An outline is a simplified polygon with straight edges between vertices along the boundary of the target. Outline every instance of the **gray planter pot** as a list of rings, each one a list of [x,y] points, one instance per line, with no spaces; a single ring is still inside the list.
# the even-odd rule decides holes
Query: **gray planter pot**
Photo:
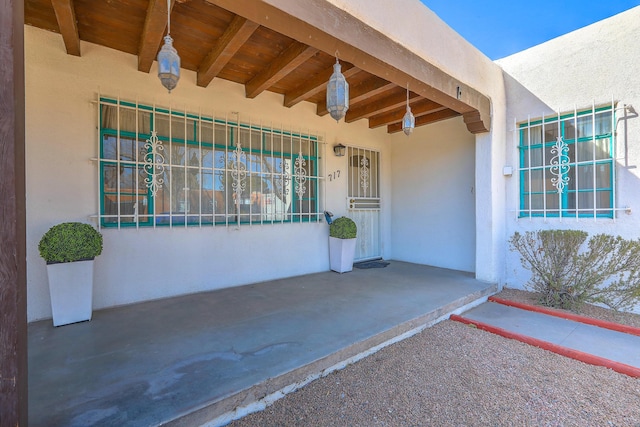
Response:
[[[352,271],[357,239],[342,239],[331,237],[329,237],[330,261],[330,266],[331,270],[341,273]]]
[[[94,260],[87,260],[74,262],[53,264],[48,264],[47,268],[53,320],[53,326],[59,326],[84,321],[90,320],[92,316],[92,298],[93,282]]]

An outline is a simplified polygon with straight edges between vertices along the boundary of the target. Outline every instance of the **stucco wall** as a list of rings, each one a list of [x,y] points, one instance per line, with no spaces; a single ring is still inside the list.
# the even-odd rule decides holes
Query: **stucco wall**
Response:
[[[459,119],[418,129],[408,142],[403,134],[388,135],[385,128],[369,129],[366,119],[352,124],[336,123],[329,117],[318,117],[312,104],[303,102],[290,109],[282,107],[282,96],[265,92],[252,100],[244,98],[244,87],[216,78],[207,89],[195,86],[195,73],[184,71],[178,88],[169,96],[158,82],[154,67],[148,75],[137,71],[137,57],[83,42],[81,58],[66,55],[60,35],[26,27],[28,288],[28,320],[50,317],[49,300],[45,264],[37,254],[37,241],[50,226],[61,221],[86,221],[98,211],[97,163],[88,160],[98,156],[97,112],[95,102],[97,93],[172,108],[221,113],[239,112],[241,121],[254,121],[321,134],[327,144],[322,165],[325,174],[341,169],[340,179],[324,181],[323,207],[338,216],[345,214],[347,158],[335,158],[331,147],[337,143],[375,149],[381,152],[382,193],[381,242],[383,258],[403,259],[476,272],[477,279],[501,283],[504,271],[505,201],[502,168],[505,158],[506,112],[502,70],[452,30],[417,0],[402,0],[391,10],[380,2],[330,0],[401,44],[491,99],[492,132],[473,136]],[[97,259],[94,307],[99,308],[289,276],[328,270],[327,225],[320,224],[268,225],[236,228],[196,228],[104,230],[105,252]],[[433,168],[423,168],[401,144],[413,145],[419,155],[440,157],[450,168],[438,168],[441,186],[424,185],[423,194],[440,196],[445,188],[450,198],[437,202],[455,208],[456,215],[443,216],[426,202],[414,211],[415,195],[404,188],[417,180],[437,178]],[[395,227],[396,220],[406,224],[423,224],[422,231],[434,237],[434,246],[423,248],[403,226]],[[425,208],[432,215],[429,222],[423,221]],[[416,170],[406,171],[406,164],[415,165]],[[277,253],[272,250],[275,241],[279,247]],[[401,26],[391,24],[410,19]],[[402,10],[414,10],[408,17]],[[436,148],[435,141],[447,141]]]
[[[616,208],[631,207],[631,213],[617,212],[615,219],[560,219],[556,218],[516,219],[516,213],[519,203],[519,181],[517,173],[505,180],[507,203],[505,214],[507,218],[507,238],[517,231],[559,228],[566,229],[582,229],[591,234],[602,232],[632,238],[640,237],[640,118],[623,110],[625,104],[640,108],[640,75],[637,71],[638,58],[640,58],[640,6],[623,13],[501,60],[497,62],[507,72],[508,102],[507,115],[510,134],[504,164],[518,168],[518,143],[515,122],[526,121],[528,116],[535,118],[557,111],[564,112],[591,106],[592,102],[598,104],[611,102],[612,98],[618,102],[617,119]],[[522,287],[530,275],[521,267],[517,253],[508,252],[506,262],[506,285],[513,287]],[[522,85],[539,97],[523,96],[526,91]]]
[[[25,26],[26,94],[28,321],[51,317],[45,262],[38,255],[37,242],[51,225],[65,221],[96,222],[88,217],[98,212],[97,163],[89,159],[98,157],[97,107],[94,102],[98,94],[191,111],[240,112],[240,119],[311,132],[325,137],[326,147],[322,147],[324,172],[342,170],[340,178],[324,182],[326,198],[321,204],[338,216],[346,214],[346,179],[347,159],[334,157],[331,147],[338,142],[381,150],[382,194],[390,194],[391,165],[385,128],[370,130],[365,119],[350,125],[315,115],[315,105],[303,102],[290,109],[282,106],[282,96],[266,92],[253,99],[245,99],[243,86],[217,79],[207,88],[196,87],[194,73],[184,70],[178,87],[169,95],[157,79],[155,67],[149,74],[137,72],[137,57],[83,42],[81,58],[67,55],[60,35]],[[94,309],[175,295],[328,270],[328,226],[322,222],[314,224],[254,225],[250,227],[218,227],[158,229],[103,229],[105,251],[96,260]],[[389,209],[383,206],[381,228],[382,241],[389,240]]]
[[[504,239],[505,231],[505,219],[504,215],[505,191],[502,169],[505,155],[506,121],[505,86],[501,69],[451,28],[419,0],[397,0],[390,8],[388,2],[363,0],[325,0],[357,17],[368,25],[387,36],[458,80],[468,85],[489,98],[491,102],[491,132],[475,135],[475,186],[476,208],[475,212],[476,232],[475,267],[476,277],[481,280],[499,283],[503,280],[505,249]],[[394,192],[394,205],[406,205],[412,203],[412,196],[402,201]],[[396,161],[394,156],[394,176],[398,169],[403,167],[402,161]],[[405,238],[399,235],[393,242],[400,242]],[[421,79],[420,70],[414,70]],[[421,222],[418,215],[414,220]]]
[[[468,132],[462,118],[456,118],[417,128],[409,138],[401,133],[393,143],[393,155],[394,174],[392,184],[392,245],[394,258],[416,263],[441,266],[452,269],[475,272],[475,137]]]

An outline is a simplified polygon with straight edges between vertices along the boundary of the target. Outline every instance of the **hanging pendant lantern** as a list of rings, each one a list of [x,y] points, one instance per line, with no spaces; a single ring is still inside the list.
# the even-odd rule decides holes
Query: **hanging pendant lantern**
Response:
[[[158,76],[163,86],[168,89],[169,93],[176,87],[180,77],[180,58],[176,50],[173,46],[173,40],[170,35],[170,0],[167,0],[168,19],[167,28],[167,34],[164,38],[164,43],[157,56],[158,68]]]
[[[337,54],[336,56],[336,63],[333,67],[334,71],[327,85],[326,101],[327,109],[332,118],[334,118],[337,122],[346,115],[346,113],[349,108],[349,85],[341,71],[341,65],[339,64]]]
[[[409,103],[409,90],[407,84],[407,101],[406,112],[402,120],[402,128],[404,133],[408,136],[412,133],[415,127],[415,118],[411,111]]]

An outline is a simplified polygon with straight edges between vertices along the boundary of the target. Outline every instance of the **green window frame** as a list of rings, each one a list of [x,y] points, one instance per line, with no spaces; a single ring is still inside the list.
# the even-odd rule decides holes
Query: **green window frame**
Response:
[[[305,222],[321,221],[319,173],[319,136],[310,135],[162,108],[109,98],[101,96],[99,105],[100,153],[99,165],[100,205],[100,223],[102,227],[203,226]]]
[[[614,218],[615,209],[615,104],[612,104],[525,122],[519,124],[519,170],[520,198],[519,217],[593,217]]]

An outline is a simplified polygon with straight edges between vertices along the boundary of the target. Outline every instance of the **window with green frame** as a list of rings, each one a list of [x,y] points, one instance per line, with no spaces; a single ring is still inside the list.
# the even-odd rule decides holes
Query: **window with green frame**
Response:
[[[565,114],[519,124],[520,186],[520,217],[613,217],[615,209],[615,128],[614,105],[607,106]]]
[[[320,221],[319,202],[318,137],[160,108],[106,98],[100,98],[100,224],[105,227],[136,226],[175,226],[231,224],[253,224]]]

